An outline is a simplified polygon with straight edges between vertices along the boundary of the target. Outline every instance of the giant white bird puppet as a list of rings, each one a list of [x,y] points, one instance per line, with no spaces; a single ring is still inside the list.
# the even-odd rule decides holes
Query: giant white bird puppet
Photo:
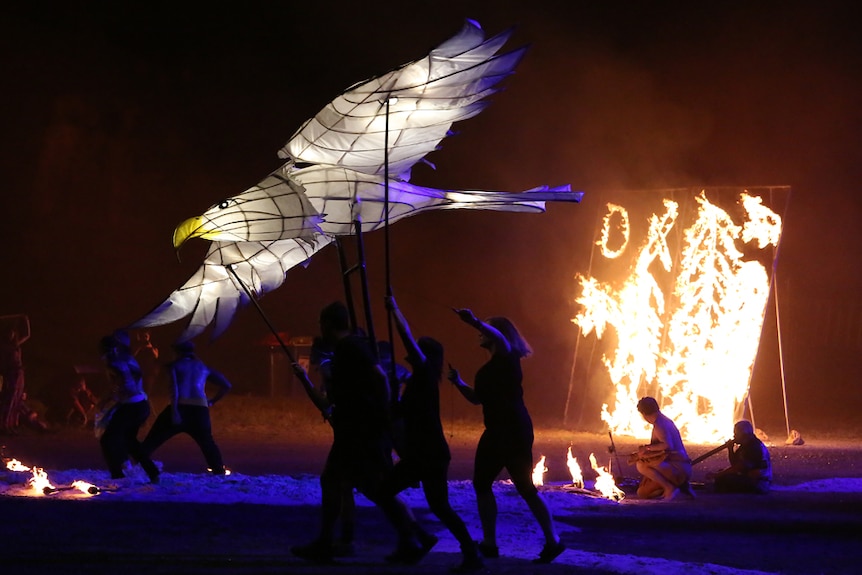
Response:
[[[226,330],[239,307],[250,302],[246,289],[258,297],[279,287],[292,267],[303,263],[337,236],[355,233],[354,222],[360,221],[363,233],[429,209],[485,209],[505,211],[544,212],[544,201],[580,201],[583,192],[572,192],[569,186],[550,188],[546,186],[519,193],[491,191],[447,191],[417,186],[409,182],[411,167],[437,148],[454,122],[475,116],[485,108],[497,85],[512,72],[526,51],[526,47],[499,54],[511,31],[486,39],[479,24],[469,19],[455,36],[434,49],[425,57],[351,87],[300,127],[278,154],[288,162],[257,184],[239,195],[218,202],[201,215],[179,224],[172,239],[176,250],[189,238],[197,237],[213,241],[202,265],[188,281],[172,293],[168,299],[130,327],[138,328],[162,325],[192,316],[180,339],[192,339],[213,323],[213,338]],[[383,209],[388,204],[388,219]]]

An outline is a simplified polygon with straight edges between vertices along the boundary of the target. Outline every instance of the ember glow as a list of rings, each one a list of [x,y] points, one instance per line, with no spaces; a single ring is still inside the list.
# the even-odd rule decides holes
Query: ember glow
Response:
[[[770,291],[770,278],[764,265],[751,253],[778,245],[781,232],[781,218],[762,203],[762,199],[745,192],[738,195],[742,224],[735,223],[728,212],[710,201],[704,191],[694,197],[697,208],[691,223],[682,220],[678,202],[663,199],[663,212],[649,215],[645,241],[638,248],[630,238],[630,215],[620,205],[608,204],[598,245],[605,259],[618,259],[629,250],[632,264],[627,277],[618,282],[601,282],[592,277],[578,275],[581,292],[575,301],[583,307],[573,320],[586,336],[593,332],[601,340],[612,327],[617,342],[609,342],[602,359],[613,387],[611,402],[603,404],[601,416],[615,435],[649,436],[649,429],[636,409],[637,400],[644,395],[656,396],[663,412],[677,424],[685,440],[703,443],[721,441],[743,411]]]
[[[543,486],[544,482],[544,476],[548,469],[545,465],[546,458],[543,454],[534,469],[532,475],[532,482],[536,487]]]
[[[569,446],[567,454],[567,465],[572,478],[572,483],[575,487],[582,488],[584,487],[584,481],[581,468],[576,459],[573,455],[571,446]]]
[[[598,465],[595,456],[591,453],[589,458],[592,469],[598,474],[595,483],[595,490],[600,492],[605,497],[617,501],[622,500],[625,496],[624,492],[617,487],[613,477],[605,468]]]

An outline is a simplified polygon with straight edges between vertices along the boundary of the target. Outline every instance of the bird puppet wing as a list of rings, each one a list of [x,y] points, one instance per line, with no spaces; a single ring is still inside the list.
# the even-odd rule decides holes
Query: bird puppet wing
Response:
[[[518,193],[438,190],[409,184],[411,166],[436,149],[455,121],[472,117],[483,110],[500,81],[512,73],[527,48],[497,54],[512,34],[505,32],[486,40],[479,25],[469,19],[459,33],[430,52],[426,57],[351,87],[301,126],[278,154],[289,161],[247,191],[217,203],[201,215],[179,224],[173,235],[175,249],[194,236],[214,242],[202,266],[180,289],[131,327],[150,327],[170,323],[191,315],[183,340],[197,336],[213,322],[215,337],[225,330],[238,308],[249,301],[246,288],[256,297],[280,286],[288,270],[305,261],[339,235],[354,234],[353,221],[362,221],[362,232],[428,209],[482,209],[542,212],[546,201],[580,201],[582,192],[572,192],[568,186],[552,188],[543,187]],[[390,211],[386,219],[384,194],[389,191]],[[392,176],[386,182],[387,165]]]
[[[219,337],[230,324],[237,310],[249,301],[246,288],[258,297],[281,286],[289,269],[307,263],[311,256],[331,242],[333,237],[317,233],[311,239],[291,239],[266,242],[212,242],[202,265],[182,286],[173,291],[169,298],[145,316],[132,324],[131,328],[143,328],[169,324],[191,315],[189,322],[179,340],[192,339],[204,331],[208,325],[213,324],[212,337]]]
[[[312,118],[305,122],[280,151],[278,156],[302,163],[338,165],[366,174],[382,174],[385,170],[387,148],[389,172],[407,180],[410,167],[437,148],[454,122],[475,116],[488,105],[486,98],[496,92],[495,86],[514,71],[527,49],[523,47],[497,55],[511,35],[511,30],[487,39],[478,23],[468,19],[458,34],[435,48],[424,58],[404,65],[381,76],[357,83],[332,101]]]

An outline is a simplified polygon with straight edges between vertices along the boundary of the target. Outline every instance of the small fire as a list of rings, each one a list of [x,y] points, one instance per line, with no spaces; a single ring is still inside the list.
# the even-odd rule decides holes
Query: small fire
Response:
[[[101,492],[100,488],[94,485],[80,480],[75,480],[70,486],[80,491],[85,494],[93,495],[97,494]]]
[[[572,483],[575,487],[582,488],[584,487],[584,482],[581,468],[577,461],[577,458],[573,457],[571,445],[568,449],[567,458],[567,465],[572,477]]]
[[[604,497],[617,501],[622,500],[625,496],[624,492],[617,487],[612,475],[604,468],[599,466],[593,453],[591,453],[589,457],[592,469],[598,474],[595,483],[595,490],[599,491]]]
[[[32,477],[28,479],[27,483],[31,490],[38,494],[49,495],[62,491],[76,490],[89,495],[94,495],[101,493],[102,489],[89,483],[79,480],[74,481],[70,486],[56,487],[52,484],[43,468],[26,466],[16,459],[11,459],[6,462],[6,468],[11,471],[22,472],[27,471],[31,471]]]
[[[15,459],[11,459],[6,465],[8,470],[15,471],[29,471],[30,468],[22,464],[19,460]]]
[[[28,483],[34,491],[41,493],[49,492],[55,488],[48,479],[47,474],[42,468],[34,467],[32,470],[32,476],[28,481]]]
[[[532,479],[533,483],[536,487],[543,486],[544,482],[544,474],[549,470],[545,465],[546,458],[543,454],[535,467],[532,474]]]

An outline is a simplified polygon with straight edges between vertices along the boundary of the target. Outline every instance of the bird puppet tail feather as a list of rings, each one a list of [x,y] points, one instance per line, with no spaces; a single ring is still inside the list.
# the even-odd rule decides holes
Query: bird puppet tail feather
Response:
[[[546,201],[561,202],[580,202],[584,193],[579,191],[572,192],[570,185],[556,187],[542,186],[521,192],[483,191],[447,191],[445,194],[447,202],[439,207],[443,209],[474,209],[517,212],[544,212]]]

